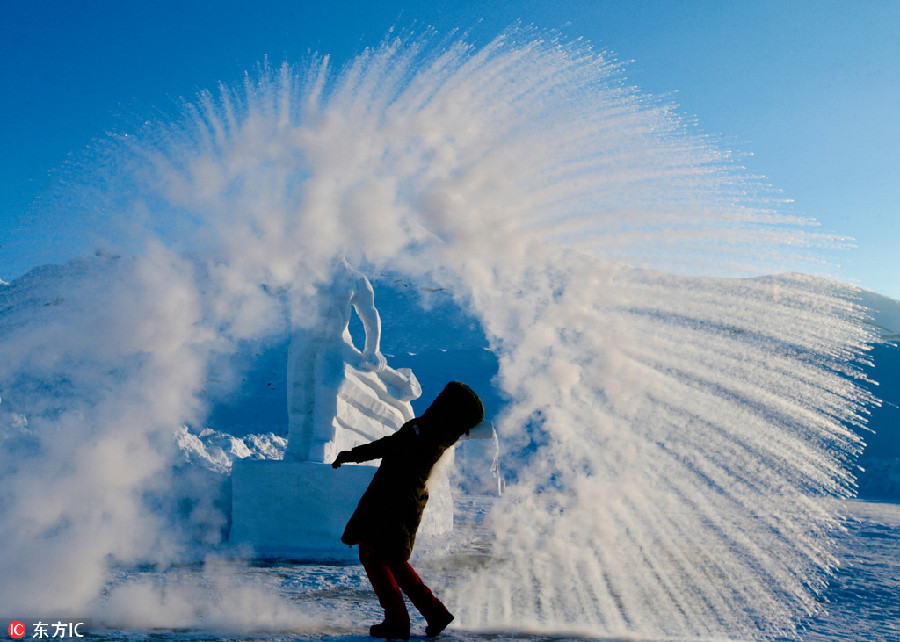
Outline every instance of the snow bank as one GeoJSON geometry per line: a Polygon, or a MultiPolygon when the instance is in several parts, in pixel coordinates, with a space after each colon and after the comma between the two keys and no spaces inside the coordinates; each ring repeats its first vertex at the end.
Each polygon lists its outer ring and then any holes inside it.
{"type": "Polygon", "coordinates": [[[176,442],[186,463],[199,466],[218,473],[230,473],[234,460],[243,459],[256,459],[279,460],[283,459],[287,442],[286,438],[272,433],[260,435],[249,435],[238,437],[208,428],[196,433],[184,425],[175,434],[176,442]]]}

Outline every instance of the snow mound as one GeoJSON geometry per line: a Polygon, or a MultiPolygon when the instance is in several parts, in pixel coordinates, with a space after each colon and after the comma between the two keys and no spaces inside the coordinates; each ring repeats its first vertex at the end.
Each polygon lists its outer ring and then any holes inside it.
{"type": "Polygon", "coordinates": [[[238,459],[265,460],[279,460],[283,459],[287,443],[287,439],[274,433],[254,434],[238,437],[208,428],[204,429],[197,433],[187,426],[182,426],[176,433],[176,442],[184,462],[202,467],[217,473],[230,473],[234,461],[238,459]]]}
{"type": "Polygon", "coordinates": [[[860,295],[860,301],[868,310],[872,318],[871,322],[881,330],[881,334],[886,337],[893,337],[900,336],[900,301],[869,291],[863,291],[860,295]]]}

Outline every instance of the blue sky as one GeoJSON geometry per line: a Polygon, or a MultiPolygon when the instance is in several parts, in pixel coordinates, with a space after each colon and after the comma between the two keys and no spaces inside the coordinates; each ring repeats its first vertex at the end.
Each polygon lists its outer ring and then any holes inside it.
{"type": "MultiPolygon", "coordinates": [[[[441,33],[457,28],[469,31],[475,43],[484,43],[514,20],[560,30],[567,38],[583,37],[628,64],[627,75],[641,90],[676,102],[680,114],[742,155],[749,172],[764,175],[793,202],[791,212],[819,219],[824,230],[854,237],[859,248],[842,254],[843,278],[900,300],[900,9],[897,1],[836,2],[825,0],[789,2],[605,2],[536,0],[426,3],[385,0],[377,2],[202,1],[4,0],[0,4],[0,46],[4,93],[0,106],[0,244],[6,245],[22,214],[52,180],[52,173],[67,157],[121,124],[123,116],[169,107],[173,99],[235,80],[263,59],[302,61],[310,51],[329,53],[338,64],[383,38],[391,26],[434,25],[441,33]]],[[[27,251],[0,246],[0,278],[8,281],[32,266],[27,251]]]]}

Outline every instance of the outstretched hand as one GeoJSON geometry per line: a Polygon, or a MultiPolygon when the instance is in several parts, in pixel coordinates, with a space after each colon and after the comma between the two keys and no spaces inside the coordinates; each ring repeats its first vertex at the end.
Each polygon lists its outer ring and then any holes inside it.
{"type": "Polygon", "coordinates": [[[332,463],[332,467],[335,469],[339,468],[343,464],[352,461],[350,458],[350,451],[341,451],[337,456],[334,462],[332,463]]]}

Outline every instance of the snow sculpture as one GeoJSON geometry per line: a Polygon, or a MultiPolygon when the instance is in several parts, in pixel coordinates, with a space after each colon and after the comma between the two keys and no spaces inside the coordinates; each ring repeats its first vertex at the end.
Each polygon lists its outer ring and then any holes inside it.
{"type": "MultiPolygon", "coordinates": [[[[374,290],[366,277],[343,259],[335,264],[333,280],[316,294],[317,313],[303,323],[295,323],[288,348],[287,379],[288,436],[284,461],[235,460],[232,469],[232,525],[229,539],[234,545],[250,544],[259,555],[321,560],[356,560],[356,551],[339,543],[346,522],[372,478],[377,466],[353,465],[338,478],[330,465],[337,453],[393,433],[414,416],[410,402],[421,394],[421,388],[412,370],[390,368],[380,350],[381,320],[374,302],[374,290]],[[365,344],[362,352],[354,346],[348,327],[355,310],[365,329],[365,344]]],[[[420,526],[420,535],[439,535],[453,528],[453,508],[449,479],[452,451],[448,451],[429,483],[430,500],[420,526]]]]}
{"type": "Polygon", "coordinates": [[[317,301],[319,308],[314,327],[294,327],[289,347],[287,381],[289,429],[286,460],[330,463],[339,452],[392,433],[414,416],[410,402],[422,393],[415,375],[408,369],[392,370],[380,350],[381,320],[374,303],[374,291],[368,279],[344,259],[336,265],[334,278],[328,287],[320,289],[317,301]],[[365,332],[365,347],[360,352],[353,344],[348,327],[354,309],[362,322],[365,332]]]}

